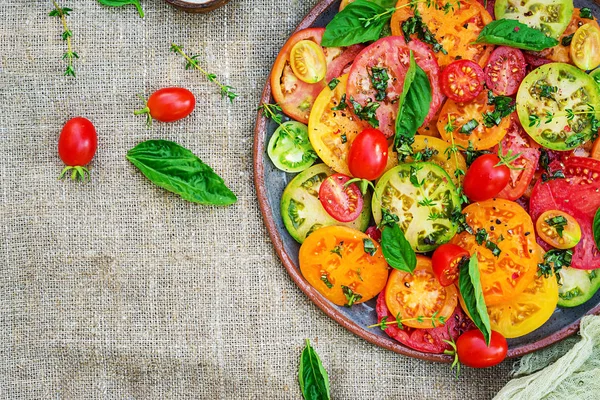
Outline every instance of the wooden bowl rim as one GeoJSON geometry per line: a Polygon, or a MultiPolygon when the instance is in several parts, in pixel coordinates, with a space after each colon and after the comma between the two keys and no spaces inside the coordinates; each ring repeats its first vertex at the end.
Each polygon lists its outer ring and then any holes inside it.
{"type": "MultiPolygon", "coordinates": [[[[327,315],[349,331],[375,345],[403,355],[424,360],[448,363],[453,362],[453,356],[421,352],[405,346],[391,338],[387,338],[373,334],[344,316],[335,306],[327,300],[305,280],[300,271],[286,251],[274,220],[272,210],[269,204],[264,178],[264,156],[267,119],[259,111],[257,117],[253,152],[254,164],[254,181],[260,208],[268,233],[277,253],[288,273],[299,288],[327,315]]],[[[581,318],[580,318],[568,326],[546,337],[531,343],[509,348],[507,358],[519,357],[553,344],[569,336],[578,331],[581,318]]],[[[337,0],[322,0],[307,14],[297,27],[292,34],[300,30],[311,27],[319,16],[337,0]]],[[[268,77],[262,93],[260,104],[269,103],[271,99],[271,87],[270,80],[268,77]]],[[[600,314],[600,303],[586,313],[585,315],[600,314]]]]}

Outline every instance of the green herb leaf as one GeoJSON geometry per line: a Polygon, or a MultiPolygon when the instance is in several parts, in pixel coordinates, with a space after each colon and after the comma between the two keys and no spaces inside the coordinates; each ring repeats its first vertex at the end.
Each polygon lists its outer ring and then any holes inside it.
{"type": "Polygon", "coordinates": [[[591,9],[587,7],[584,7],[580,9],[580,17],[584,19],[593,19],[593,17],[591,9]]]}
{"type": "Polygon", "coordinates": [[[593,222],[592,228],[593,232],[594,240],[598,249],[600,250],[600,208],[599,208],[596,213],[593,222]]]}
{"type": "Polygon", "coordinates": [[[343,10],[336,14],[332,20],[326,27],[321,44],[325,47],[342,47],[364,42],[373,41],[379,39],[384,26],[389,22],[395,9],[393,8],[386,8],[376,3],[365,0],[358,0],[347,5],[343,10]]]}
{"type": "Polygon", "coordinates": [[[379,101],[383,101],[386,96],[386,91],[388,86],[389,76],[386,68],[380,67],[372,67],[370,75],[372,86],[377,92],[375,96],[375,100],[379,101]]]}
{"type": "Polygon", "coordinates": [[[512,47],[526,50],[539,51],[555,46],[559,43],[556,39],[547,36],[539,30],[535,29],[515,20],[501,19],[492,22],[485,26],[479,35],[475,43],[484,43],[496,45],[506,45],[512,47]]]}
{"type": "Polygon", "coordinates": [[[395,142],[396,149],[400,148],[402,144],[402,137],[413,138],[417,130],[423,123],[429,111],[432,99],[430,82],[425,72],[416,63],[413,54],[411,50],[409,68],[405,77],[402,92],[398,100],[398,113],[395,126],[396,131],[395,142]]]}
{"type": "Polygon", "coordinates": [[[471,256],[468,264],[463,265],[459,272],[459,289],[470,317],[482,333],[489,347],[491,336],[491,329],[489,317],[483,294],[480,278],[480,274],[478,265],[477,252],[471,256]]]}
{"type": "Polygon", "coordinates": [[[437,40],[434,33],[429,28],[426,23],[425,24],[416,9],[413,16],[402,22],[401,27],[405,40],[408,43],[411,39],[409,35],[416,34],[419,39],[425,43],[432,45],[433,51],[437,53],[440,52],[447,55],[447,52],[437,40]]]}
{"type": "Polygon", "coordinates": [[[358,301],[363,297],[359,294],[354,292],[350,287],[343,285],[341,285],[342,291],[346,298],[347,302],[345,305],[347,307],[352,307],[353,304],[358,301]]]}
{"type": "Polygon", "coordinates": [[[315,350],[311,346],[307,338],[305,347],[301,355],[298,376],[301,391],[305,400],[331,400],[330,391],[329,378],[326,370],[325,370],[319,357],[315,350]]]}
{"type": "Polygon", "coordinates": [[[411,273],[412,274],[416,266],[416,255],[410,244],[406,239],[401,229],[396,223],[392,225],[388,225],[382,230],[381,246],[384,257],[388,263],[392,268],[411,273]]]}
{"type": "Polygon", "coordinates": [[[377,248],[372,240],[368,238],[364,239],[363,240],[363,244],[364,252],[370,255],[370,256],[374,256],[377,250],[377,248]]]}
{"type": "Polygon", "coordinates": [[[460,128],[459,132],[468,135],[470,135],[474,129],[478,127],[479,125],[478,121],[474,119],[472,119],[466,123],[460,128]]]}
{"type": "Polygon", "coordinates": [[[340,99],[340,101],[338,105],[331,108],[332,111],[340,111],[345,110],[348,106],[346,102],[346,94],[343,94],[340,99]]]}
{"type": "Polygon", "coordinates": [[[376,116],[376,111],[379,107],[380,103],[372,101],[368,103],[364,106],[357,102],[350,96],[350,102],[353,106],[355,115],[357,116],[362,120],[366,121],[375,128],[379,128],[379,121],[376,116]]]}
{"type": "Polygon", "coordinates": [[[336,88],[340,81],[336,78],[333,78],[328,84],[328,86],[332,91],[336,88]]]}
{"type": "Polygon", "coordinates": [[[127,159],[135,165],[147,178],[160,187],[177,194],[186,200],[202,204],[215,205],[233,205],[237,200],[236,196],[229,190],[222,179],[213,170],[190,151],[174,142],[163,140],[149,140],[139,144],[127,153],[127,159]]]}
{"type": "Polygon", "coordinates": [[[98,0],[99,3],[106,6],[116,7],[120,7],[128,5],[133,5],[136,7],[139,14],[141,18],[144,18],[144,12],[142,8],[139,0],[98,0]]]}
{"type": "Polygon", "coordinates": [[[565,47],[571,46],[569,45],[571,44],[574,34],[575,33],[568,35],[563,37],[561,40],[561,45],[565,47]]]}

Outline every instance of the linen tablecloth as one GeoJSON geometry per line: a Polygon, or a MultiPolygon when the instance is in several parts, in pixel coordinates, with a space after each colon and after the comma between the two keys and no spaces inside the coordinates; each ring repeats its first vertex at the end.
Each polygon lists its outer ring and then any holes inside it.
{"type": "Polygon", "coordinates": [[[48,16],[52,1],[0,1],[0,169],[1,173],[0,308],[0,399],[300,399],[297,379],[298,359],[306,337],[311,340],[329,374],[334,399],[490,399],[507,381],[511,362],[484,371],[464,369],[458,380],[447,366],[411,359],[374,346],[348,332],[315,307],[291,281],[272,248],[259,211],[252,179],[253,128],[260,94],[279,48],[316,1],[232,0],[227,6],[207,15],[188,15],[158,0],[142,2],[147,15],[141,20],[134,7],[104,8],[94,0],[58,1],[73,10],[67,20],[73,32],[76,78],[63,77],[65,45],[59,20],[48,16]],[[228,209],[190,204],[152,184],[124,158],[127,151],[141,141],[152,138],[173,140],[188,148],[216,170],[240,199],[228,209]],[[82,115],[94,122],[99,136],[99,150],[91,165],[91,181],[86,184],[56,180],[63,166],[57,154],[57,137],[67,119],[82,115]],[[147,130],[144,118],[132,114],[144,104],[137,96],[168,86],[184,86],[197,94],[197,108],[189,118],[173,124],[156,123],[147,130]],[[185,71],[183,59],[168,50],[173,41],[199,57],[200,64],[241,95],[231,104],[219,97],[218,88],[196,71],[185,71]]]}

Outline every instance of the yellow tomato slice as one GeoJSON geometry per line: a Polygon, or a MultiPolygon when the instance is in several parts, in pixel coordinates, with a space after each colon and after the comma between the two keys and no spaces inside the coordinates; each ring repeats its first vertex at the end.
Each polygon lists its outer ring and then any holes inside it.
{"type": "Polygon", "coordinates": [[[408,326],[416,328],[430,328],[443,325],[431,319],[434,317],[448,319],[453,313],[458,303],[457,296],[457,291],[454,285],[443,287],[434,275],[430,258],[418,255],[416,267],[412,274],[397,270],[392,270],[385,291],[386,304],[391,314],[401,319],[402,324],[408,326]]]}
{"type": "Polygon", "coordinates": [[[559,210],[548,210],[540,215],[536,222],[536,230],[539,237],[545,242],[558,249],[567,249],[575,247],[581,239],[581,229],[579,223],[570,215],[559,210]]]}
{"type": "Polygon", "coordinates": [[[367,235],[357,230],[342,226],[330,226],[316,230],[308,236],[300,248],[299,255],[300,270],[307,281],[327,299],[338,305],[352,305],[370,300],[382,291],[385,286],[388,276],[388,267],[379,245],[376,241],[372,241],[377,251],[372,255],[365,251],[364,240],[369,239],[367,235]]]}
{"type": "Polygon", "coordinates": [[[332,110],[340,105],[340,101],[345,100],[348,75],[346,74],[339,78],[339,82],[333,91],[327,85],[315,100],[308,122],[308,135],[313,148],[324,163],[337,172],[350,175],[347,161],[347,157],[352,141],[367,126],[357,118],[348,106],[343,110],[332,110]]]}
{"type": "Polygon", "coordinates": [[[497,305],[509,301],[522,292],[534,279],[537,273],[537,265],[539,261],[539,247],[536,242],[533,224],[530,216],[521,206],[514,202],[502,199],[495,199],[471,204],[463,210],[467,223],[476,234],[482,228],[487,234],[487,239],[482,240],[477,236],[466,231],[462,232],[454,237],[450,242],[464,248],[472,255],[477,252],[483,293],[487,305],[497,305]],[[495,255],[492,249],[496,245],[500,252],[495,255]]]}
{"type": "Polygon", "coordinates": [[[570,47],[570,54],[573,61],[576,66],[583,70],[590,70],[600,66],[600,29],[596,23],[587,23],[578,28],[573,37],[570,47]]]}
{"type": "Polygon", "coordinates": [[[315,83],[319,82],[325,78],[327,70],[327,62],[322,47],[313,41],[309,40],[301,40],[292,47],[290,54],[290,64],[293,72],[297,78],[307,83],[315,83]]]}

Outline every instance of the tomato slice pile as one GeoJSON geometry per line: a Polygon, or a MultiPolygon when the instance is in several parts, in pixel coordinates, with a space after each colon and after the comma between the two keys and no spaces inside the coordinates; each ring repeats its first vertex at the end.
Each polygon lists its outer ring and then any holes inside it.
{"type": "Polygon", "coordinates": [[[285,189],[280,208],[286,230],[301,244],[299,258],[302,275],[322,296],[337,305],[348,307],[373,299],[364,309],[375,306],[379,328],[403,344],[423,352],[440,353],[453,349],[467,366],[484,367],[494,365],[506,356],[507,339],[527,335],[544,325],[557,307],[575,307],[592,298],[600,285],[600,251],[594,240],[593,222],[600,205],[600,27],[590,11],[574,8],[571,1],[489,0],[485,6],[476,0],[397,2],[394,10],[389,2],[358,3],[342,0],[338,16],[325,28],[310,28],[295,33],[282,48],[271,73],[272,96],[285,114],[297,122],[280,121],[278,125],[308,123],[307,135],[274,136],[273,143],[279,143],[278,156],[271,150],[274,165],[287,173],[298,173],[285,189]],[[504,45],[489,45],[481,33],[493,17],[517,20],[559,41],[558,45],[536,52],[521,49],[545,47],[519,37],[520,28],[507,21],[510,31],[493,33],[504,45]],[[483,334],[470,319],[473,292],[481,290],[491,321],[492,346],[486,347],[483,334]],[[465,288],[464,271],[478,265],[481,287],[465,288]],[[357,11],[384,8],[380,14],[358,18],[357,11]],[[425,72],[432,96],[420,96],[425,87],[425,72]],[[410,126],[410,121],[423,121],[420,127],[410,126]],[[320,44],[344,45],[350,47],[324,47],[320,44]],[[390,17],[389,26],[376,25],[390,17]],[[456,339],[455,348],[444,341],[456,339]]]}

